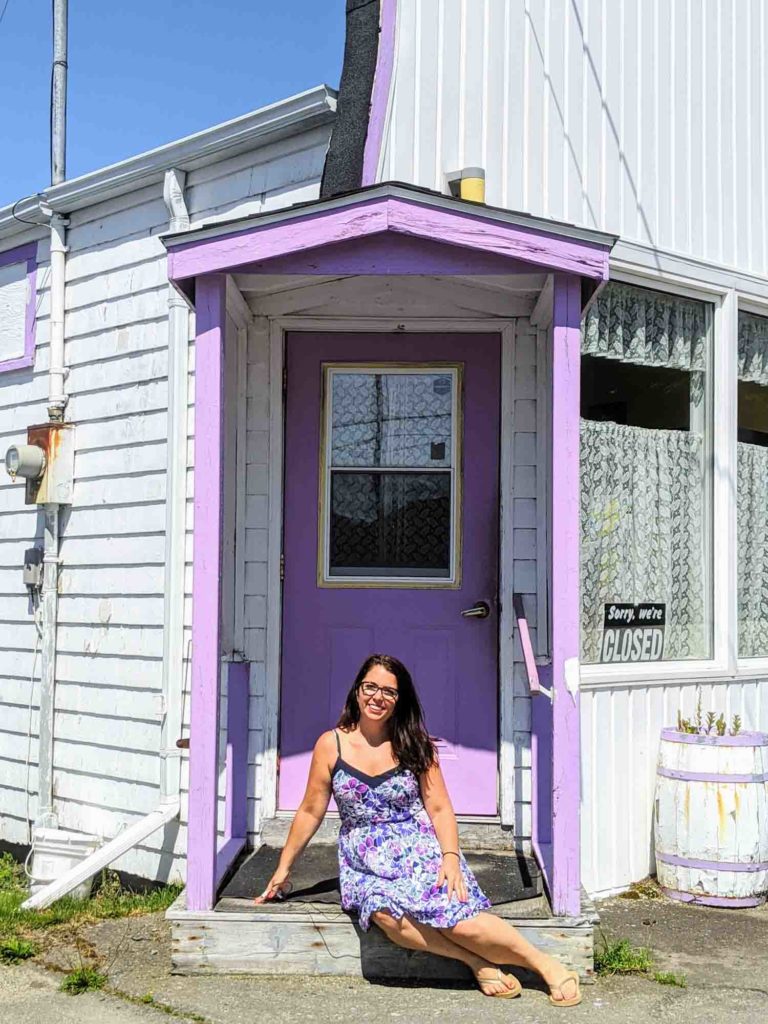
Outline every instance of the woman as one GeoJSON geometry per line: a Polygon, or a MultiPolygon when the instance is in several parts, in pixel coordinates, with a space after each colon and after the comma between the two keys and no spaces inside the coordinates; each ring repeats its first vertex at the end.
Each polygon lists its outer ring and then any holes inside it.
{"type": "Polygon", "coordinates": [[[323,734],[315,745],[305,794],[293,821],[276,870],[257,902],[283,898],[290,889],[289,877],[293,863],[320,826],[333,793],[342,820],[339,839],[340,885],[343,909],[358,911],[360,926],[367,931],[372,920],[398,945],[459,960],[471,969],[482,991],[489,996],[512,998],[521,994],[520,983],[494,965],[513,964],[538,972],[549,986],[552,1004],[571,1007],[581,1001],[577,975],[531,945],[511,925],[487,911],[491,907],[459,850],[457,824],[434,747],[424,726],[423,713],[408,670],[394,657],[373,654],[364,662],[347,697],[337,728],[323,734]]]}

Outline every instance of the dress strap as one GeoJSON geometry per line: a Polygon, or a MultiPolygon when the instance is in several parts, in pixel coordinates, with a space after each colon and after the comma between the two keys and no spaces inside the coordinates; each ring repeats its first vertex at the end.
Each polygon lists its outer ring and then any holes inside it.
{"type": "Polygon", "coordinates": [[[336,729],[333,730],[336,743],[338,756],[341,757],[340,741],[339,738],[338,733],[336,729]]]}

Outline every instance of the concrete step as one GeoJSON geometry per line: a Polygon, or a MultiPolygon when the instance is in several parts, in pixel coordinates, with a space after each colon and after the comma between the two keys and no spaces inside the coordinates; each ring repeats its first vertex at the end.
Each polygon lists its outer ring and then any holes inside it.
{"type": "MultiPolygon", "coordinates": [[[[466,819],[458,818],[460,844],[463,851],[515,850],[519,844],[516,840],[512,826],[504,826],[496,819],[466,819]]],[[[260,834],[261,842],[268,845],[282,847],[293,819],[293,813],[285,813],[263,821],[260,834]]],[[[312,843],[337,843],[340,825],[340,820],[338,815],[327,814],[318,831],[313,838],[312,843]]]]}

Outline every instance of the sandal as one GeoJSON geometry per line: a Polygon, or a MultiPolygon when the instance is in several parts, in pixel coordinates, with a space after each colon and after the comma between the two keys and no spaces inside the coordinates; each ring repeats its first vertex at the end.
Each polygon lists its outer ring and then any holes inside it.
{"type": "Polygon", "coordinates": [[[496,968],[497,974],[496,978],[490,977],[482,978],[476,973],[475,978],[481,990],[487,996],[493,998],[515,998],[521,995],[522,987],[520,983],[514,976],[503,973],[500,968],[496,968]],[[501,991],[487,992],[483,989],[483,985],[498,983],[504,984],[505,988],[501,991]]]}
{"type": "Polygon", "coordinates": [[[554,998],[552,994],[549,995],[549,1000],[551,1004],[560,1007],[569,1007],[577,1005],[582,1001],[582,996],[580,991],[579,978],[577,973],[570,970],[559,984],[550,986],[550,993],[559,991],[561,998],[554,998]],[[574,981],[576,985],[576,991],[574,996],[567,998],[563,997],[563,986],[570,980],[574,981]]]}

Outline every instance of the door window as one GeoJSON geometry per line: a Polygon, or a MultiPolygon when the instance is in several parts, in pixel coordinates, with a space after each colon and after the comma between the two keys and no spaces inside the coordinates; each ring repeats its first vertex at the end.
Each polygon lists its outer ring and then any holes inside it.
{"type": "Polygon", "coordinates": [[[321,464],[319,584],[323,586],[457,586],[459,581],[459,498],[461,366],[457,365],[324,365],[323,435],[321,441],[321,464]]]}

